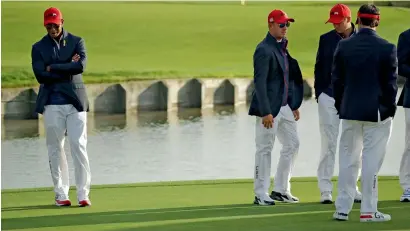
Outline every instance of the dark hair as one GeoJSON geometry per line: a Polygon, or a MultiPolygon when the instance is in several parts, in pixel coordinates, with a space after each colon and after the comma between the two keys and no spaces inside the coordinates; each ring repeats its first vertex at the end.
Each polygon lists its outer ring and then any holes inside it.
{"type": "MultiPolygon", "coordinates": [[[[361,14],[365,14],[380,15],[380,10],[373,4],[363,4],[359,9],[359,13],[361,14]]],[[[360,24],[365,25],[363,26],[377,27],[379,24],[379,20],[371,18],[362,18],[361,16],[360,20],[360,24]]]]}

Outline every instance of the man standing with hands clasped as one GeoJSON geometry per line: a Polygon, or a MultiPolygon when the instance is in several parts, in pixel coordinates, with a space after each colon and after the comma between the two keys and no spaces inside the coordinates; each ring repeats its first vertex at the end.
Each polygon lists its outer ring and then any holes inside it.
{"type": "Polygon", "coordinates": [[[83,39],[68,32],[63,27],[63,16],[58,8],[49,8],[44,13],[44,26],[47,31],[47,35],[33,45],[31,53],[32,59],[32,68],[40,87],[36,105],[36,112],[44,115],[44,120],[51,175],[54,184],[55,202],[56,206],[70,206],[71,202],[68,195],[69,189],[69,175],[64,145],[65,135],[67,131],[75,172],[75,178],[78,202],[80,207],[90,206],[89,194],[91,179],[90,167],[87,152],[87,117],[86,113],[89,109],[85,86],[82,80],[82,74],[85,68],[87,59],[85,44],[83,39]]]}
{"type": "Polygon", "coordinates": [[[297,61],[290,56],[287,49],[288,41],[285,36],[287,31],[294,19],[288,17],[284,11],[280,10],[273,10],[268,16],[268,25],[269,31],[264,40],[257,45],[253,58],[254,62],[254,82],[255,88],[249,111],[249,115],[256,116],[255,135],[256,148],[254,182],[254,191],[255,195],[254,204],[263,205],[274,205],[276,201],[292,203],[300,202],[298,198],[293,196],[290,191],[290,182],[291,174],[295,159],[299,149],[299,139],[297,133],[297,125],[296,123],[299,119],[299,113],[298,109],[302,103],[303,95],[303,82],[301,72],[297,61]],[[280,156],[274,182],[274,188],[270,196],[269,194],[271,167],[271,154],[276,136],[283,145],[280,156]]]}
{"type": "MultiPolygon", "coordinates": [[[[331,84],[331,73],[333,57],[334,52],[339,41],[350,37],[357,33],[354,25],[351,21],[351,12],[348,6],[343,4],[336,4],[330,11],[327,23],[332,23],[334,29],[320,36],[318,49],[317,53],[314,73],[315,79],[314,85],[315,91],[315,96],[318,103],[318,110],[321,139],[321,150],[320,159],[317,171],[318,183],[321,195],[320,203],[329,204],[333,203],[332,197],[333,185],[331,179],[334,173],[334,169],[340,120],[334,105],[335,101],[333,97],[333,92],[331,84]]],[[[358,203],[361,201],[361,194],[356,185],[356,193],[354,201],[358,203]]],[[[359,176],[359,169],[357,169],[357,179],[359,176]]]]}
{"type": "Polygon", "coordinates": [[[372,4],[361,5],[356,19],[360,29],[356,35],[348,39],[340,41],[334,55],[332,75],[332,81],[336,108],[342,121],[342,130],[339,153],[339,172],[338,195],[335,203],[336,211],[333,216],[337,220],[348,220],[348,215],[352,209],[355,192],[357,170],[360,166],[360,154],[362,150],[362,166],[361,183],[362,195],[360,222],[389,221],[392,216],[378,212],[378,173],[383,163],[392,128],[392,119],[395,115],[396,110],[397,80],[397,51],[395,45],[377,35],[376,30],[380,21],[380,13],[378,8],[372,4]]]}
{"type": "Polygon", "coordinates": [[[403,189],[403,193],[400,199],[401,202],[410,202],[410,28],[400,34],[398,42],[397,52],[398,60],[398,74],[406,78],[406,82],[401,93],[398,103],[398,105],[403,107],[405,112],[405,122],[406,126],[405,139],[405,146],[400,165],[399,175],[400,179],[400,183],[403,189]]]}

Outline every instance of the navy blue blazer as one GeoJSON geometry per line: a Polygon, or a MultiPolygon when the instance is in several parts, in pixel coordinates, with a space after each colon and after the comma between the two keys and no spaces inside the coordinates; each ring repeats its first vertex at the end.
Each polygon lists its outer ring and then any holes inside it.
{"type": "MultiPolygon", "coordinates": [[[[344,38],[334,29],[330,31],[321,35],[319,41],[318,49],[316,55],[316,60],[314,68],[314,79],[315,99],[317,100],[322,92],[328,95],[328,96],[333,97],[333,92],[331,82],[331,75],[333,60],[333,55],[339,41],[344,38]]],[[[351,22],[352,28],[352,32],[351,36],[355,35],[357,32],[354,24],[351,22]]]]}
{"type": "Polygon", "coordinates": [[[396,110],[397,82],[397,51],[395,45],[378,36],[375,31],[365,28],[361,28],[357,34],[347,39],[340,41],[334,55],[334,59],[332,71],[332,83],[334,92],[335,106],[339,114],[340,119],[374,122],[378,122],[378,112],[379,110],[381,121],[389,117],[394,117],[396,110]]]}
{"type": "MultiPolygon", "coordinates": [[[[285,82],[284,77],[285,64],[280,51],[277,46],[277,41],[268,33],[264,40],[259,43],[256,48],[253,56],[254,74],[254,84],[255,88],[253,92],[248,115],[262,117],[271,114],[275,118],[279,112],[282,105],[284,93],[284,86],[285,82]]],[[[287,102],[289,106],[293,111],[299,108],[303,100],[303,83],[302,74],[297,60],[291,57],[287,50],[287,55],[289,66],[289,82],[288,86],[289,96],[287,102]]]]}
{"type": "Polygon", "coordinates": [[[402,106],[405,108],[410,108],[410,29],[408,29],[400,34],[398,42],[397,52],[398,60],[398,74],[401,76],[406,78],[405,84],[402,91],[397,104],[398,106],[402,106]]]}
{"type": "Polygon", "coordinates": [[[40,86],[39,92],[37,98],[35,112],[42,114],[44,111],[44,107],[46,104],[49,96],[52,91],[57,91],[65,95],[76,109],[80,112],[83,111],[89,111],[89,103],[86,92],[85,86],[82,79],[82,74],[86,66],[87,57],[84,39],[67,32],[68,31],[64,30],[60,44],[60,49],[57,48],[57,44],[49,35],[45,35],[42,39],[32,45],[31,55],[32,61],[32,68],[35,76],[40,86]],[[72,57],[76,54],[80,55],[80,60],[77,62],[72,62],[72,57]],[[50,66],[51,71],[47,73],[46,66],[50,66]]]}

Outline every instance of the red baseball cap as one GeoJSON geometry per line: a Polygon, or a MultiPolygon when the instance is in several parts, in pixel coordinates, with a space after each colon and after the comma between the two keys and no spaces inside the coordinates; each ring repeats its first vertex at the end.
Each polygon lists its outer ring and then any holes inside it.
{"type": "Polygon", "coordinates": [[[51,7],[52,8],[48,8],[44,13],[44,26],[51,23],[54,24],[60,25],[62,22],[62,15],[61,11],[57,8],[51,7]]]}
{"type": "Polygon", "coordinates": [[[296,21],[292,18],[289,18],[285,12],[284,11],[275,9],[268,15],[268,22],[275,22],[280,24],[289,22],[293,22],[296,21]]]}
{"type": "Polygon", "coordinates": [[[341,23],[344,18],[347,17],[351,17],[351,12],[348,6],[343,4],[336,4],[330,11],[330,16],[327,22],[326,23],[330,22],[331,23],[337,23],[335,24],[341,23]]]}

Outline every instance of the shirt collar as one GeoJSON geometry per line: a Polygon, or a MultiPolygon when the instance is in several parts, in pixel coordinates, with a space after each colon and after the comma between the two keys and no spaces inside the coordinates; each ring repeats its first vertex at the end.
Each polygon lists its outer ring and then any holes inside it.
{"type": "MultiPolygon", "coordinates": [[[[352,23],[351,22],[352,27],[352,31],[350,35],[348,36],[350,37],[356,34],[357,32],[355,25],[352,23]]],[[[336,32],[340,37],[345,38],[343,33],[338,33],[336,32]]]]}

